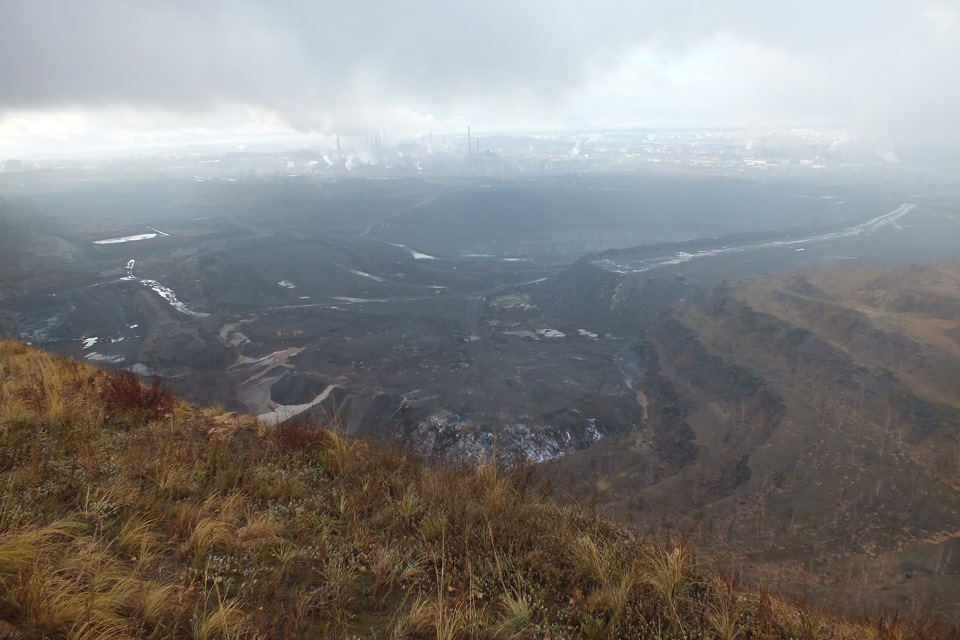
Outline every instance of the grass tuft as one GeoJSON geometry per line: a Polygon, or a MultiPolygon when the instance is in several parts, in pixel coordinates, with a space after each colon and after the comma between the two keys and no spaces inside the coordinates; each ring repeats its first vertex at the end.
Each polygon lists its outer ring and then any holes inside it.
{"type": "Polygon", "coordinates": [[[532,609],[529,597],[523,594],[510,593],[501,597],[501,603],[504,615],[492,630],[495,637],[501,640],[512,640],[522,637],[529,624],[532,614],[532,609]]]}
{"type": "Polygon", "coordinates": [[[198,640],[231,640],[250,636],[251,631],[248,618],[240,603],[236,601],[223,601],[218,603],[209,612],[201,611],[195,616],[192,627],[194,637],[198,640]]]}

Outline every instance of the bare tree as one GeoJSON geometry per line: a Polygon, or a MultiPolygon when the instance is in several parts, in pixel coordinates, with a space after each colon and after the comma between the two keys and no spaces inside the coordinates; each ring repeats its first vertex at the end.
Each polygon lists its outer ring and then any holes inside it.
{"type": "Polygon", "coordinates": [[[952,550],[947,548],[947,543],[938,544],[936,551],[928,564],[928,567],[933,575],[938,576],[944,575],[952,557],[952,550]]]}

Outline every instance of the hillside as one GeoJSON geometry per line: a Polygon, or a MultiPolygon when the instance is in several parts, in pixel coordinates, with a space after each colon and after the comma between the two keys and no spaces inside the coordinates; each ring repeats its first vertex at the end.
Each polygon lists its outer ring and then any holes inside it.
{"type": "MultiPolygon", "coordinates": [[[[960,320],[960,264],[948,263],[928,266],[834,268],[753,277],[709,290],[690,289],[650,322],[637,329],[647,366],[637,394],[648,418],[637,431],[602,442],[550,466],[558,484],[583,497],[594,495],[608,513],[649,530],[686,532],[751,575],[812,599],[847,606],[905,606],[957,616],[960,593],[960,320]]],[[[653,291],[655,282],[639,273],[608,285],[610,301],[597,300],[592,312],[610,307],[612,322],[646,313],[644,308],[633,309],[622,289],[653,291]]],[[[640,294],[636,304],[654,299],[640,294]]]]}
{"type": "MultiPolygon", "coordinates": [[[[52,216],[29,204],[0,197],[0,299],[26,291],[30,288],[77,277],[83,271],[78,259],[83,250],[61,237],[61,225],[52,216]]],[[[2,330],[4,311],[0,310],[0,330],[2,330]]]]}
{"type": "Polygon", "coordinates": [[[489,466],[476,469],[428,468],[403,451],[382,449],[304,424],[265,426],[252,418],[186,405],[157,385],[147,390],[125,373],[108,373],[7,340],[0,347],[0,637],[226,637],[557,638],[652,637],[789,638],[948,637],[947,631],[883,616],[864,624],[839,620],[787,604],[766,589],[747,588],[734,577],[711,570],[689,546],[659,541],[633,533],[579,505],[560,505],[532,492],[529,472],[505,473],[489,466]]]}

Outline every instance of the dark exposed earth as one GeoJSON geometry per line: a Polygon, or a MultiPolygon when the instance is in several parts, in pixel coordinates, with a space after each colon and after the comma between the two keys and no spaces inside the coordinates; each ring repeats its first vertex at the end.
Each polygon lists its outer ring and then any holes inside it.
{"type": "Polygon", "coordinates": [[[636,391],[647,362],[636,342],[643,325],[672,302],[733,277],[782,270],[854,263],[925,261],[956,257],[960,224],[943,196],[904,193],[917,185],[845,186],[726,179],[600,177],[556,182],[433,184],[418,180],[359,180],[323,183],[311,180],[86,182],[8,187],[5,205],[30,247],[18,261],[24,280],[0,302],[3,324],[31,342],[95,363],[164,377],[184,397],[281,421],[306,408],[315,421],[337,418],[349,432],[412,442],[426,452],[461,459],[484,457],[493,451],[538,462],[588,445],[605,435],[630,429],[644,419],[636,391]]]}
{"type": "Polygon", "coordinates": [[[411,445],[427,457],[463,462],[491,457],[539,463],[549,483],[639,525],[692,532],[761,573],[775,567],[777,582],[810,596],[846,594],[869,574],[883,605],[927,592],[940,609],[960,592],[960,277],[955,268],[929,265],[960,260],[960,199],[955,187],[916,179],[789,180],[593,175],[556,181],[471,182],[293,178],[214,180],[11,179],[0,181],[0,330],[93,364],[160,376],[185,399],[254,413],[269,421],[296,419],[339,426],[352,434],[411,445]]]}

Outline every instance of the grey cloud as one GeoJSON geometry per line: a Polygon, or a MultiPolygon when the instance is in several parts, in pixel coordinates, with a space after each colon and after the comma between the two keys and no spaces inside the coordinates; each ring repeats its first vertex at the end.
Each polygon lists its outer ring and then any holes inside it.
{"type": "MultiPolygon", "coordinates": [[[[960,63],[959,36],[937,45],[916,29],[939,4],[920,0],[813,0],[802,3],[690,0],[674,2],[657,1],[491,0],[475,4],[434,0],[329,2],[246,0],[140,2],[32,0],[28,2],[0,2],[0,110],[65,106],[133,105],[197,112],[221,103],[253,104],[276,109],[301,128],[318,128],[331,116],[344,121],[351,108],[379,104],[405,104],[423,112],[462,113],[471,109],[551,111],[588,89],[590,82],[630,47],[645,47],[679,57],[720,35],[780,52],[813,70],[799,76],[764,79],[773,85],[755,101],[757,108],[785,114],[816,110],[811,116],[837,120],[865,118],[878,122],[908,118],[920,111],[896,91],[900,85],[922,103],[940,102],[956,108],[957,91],[947,88],[946,75],[960,63]]],[[[728,70],[736,85],[750,86],[752,68],[728,70]]],[[[946,107],[934,109],[934,120],[946,122],[946,107]]],[[[705,104],[722,102],[722,94],[702,97],[705,104]]]]}

